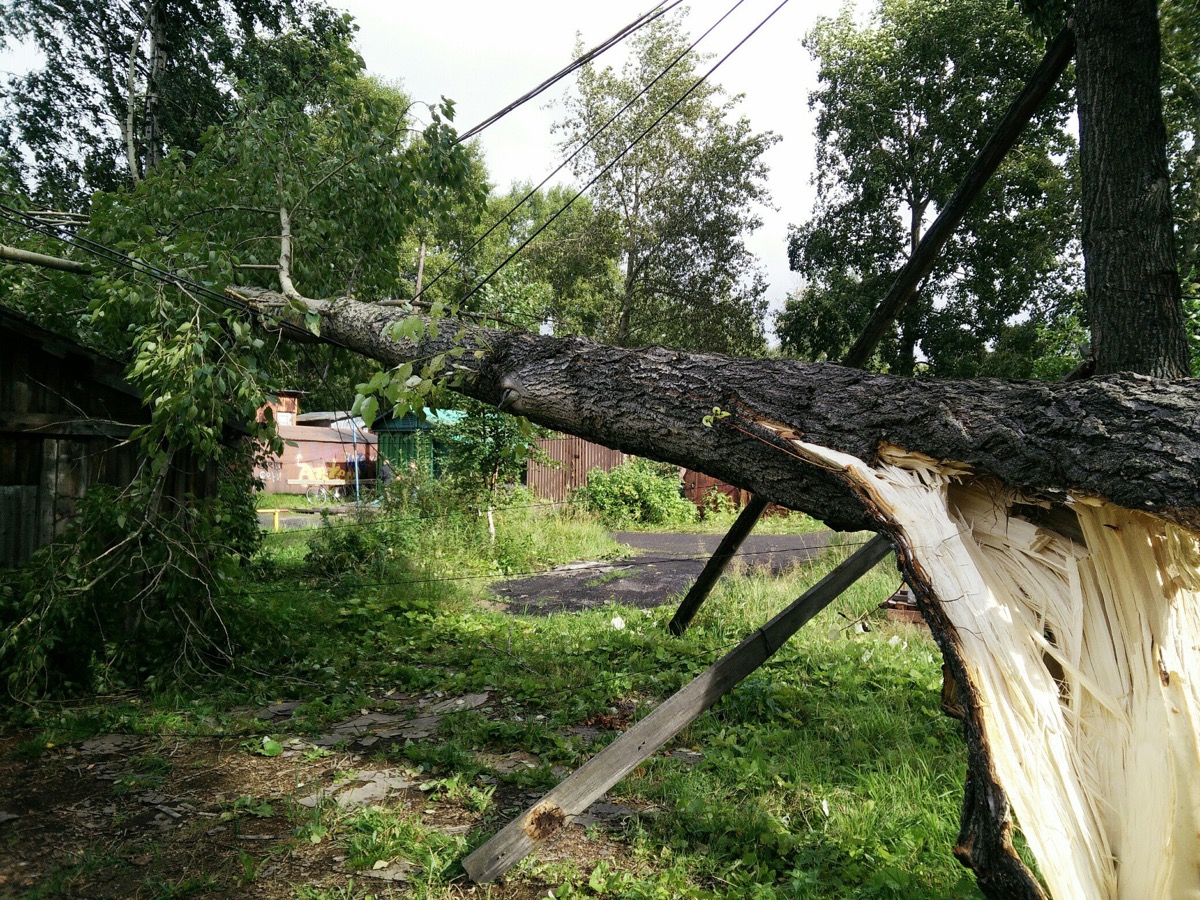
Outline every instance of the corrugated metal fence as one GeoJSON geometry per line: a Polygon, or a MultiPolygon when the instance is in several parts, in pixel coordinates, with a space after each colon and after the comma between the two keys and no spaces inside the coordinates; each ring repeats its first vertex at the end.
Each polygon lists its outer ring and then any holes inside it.
{"type": "Polygon", "coordinates": [[[531,461],[528,466],[527,484],[537,498],[552,501],[565,501],[571,492],[586,483],[588,473],[597,468],[608,471],[622,464],[627,458],[626,453],[589,442],[577,437],[537,439],[537,444],[550,460],[550,465],[531,461]]]}

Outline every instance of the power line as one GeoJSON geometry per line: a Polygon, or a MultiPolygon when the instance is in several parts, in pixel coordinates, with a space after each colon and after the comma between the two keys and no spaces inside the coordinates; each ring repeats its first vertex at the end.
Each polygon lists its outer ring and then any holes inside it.
{"type": "MultiPolygon", "coordinates": [[[[147,275],[163,283],[182,288],[208,298],[227,308],[233,308],[250,316],[261,315],[261,311],[226,294],[220,293],[193,280],[129,256],[98,242],[76,236],[68,237],[32,215],[0,202],[0,218],[51,238],[127,269],[147,275]]],[[[699,78],[679,97],[638,135],[559,209],[462,297],[457,302],[462,303],[473,296],[567,210],[576,201],[677,108],[777,13],[789,0],[782,0],[767,16],[699,78]]],[[[284,320],[280,320],[279,325],[283,331],[311,340],[313,336],[309,331],[284,320]]],[[[693,47],[745,0],[739,1],[694,43],[693,47]]],[[[332,338],[321,336],[319,341],[348,350],[346,345],[332,338]]],[[[536,188],[504,217],[506,218],[535,192],[536,188]]],[[[686,51],[654,80],[661,79],[686,51]]],[[[435,277],[434,281],[443,276],[461,257],[435,277]]],[[[647,22],[668,11],[664,9],[647,22]]],[[[561,170],[561,166],[542,183],[561,170]]],[[[564,162],[563,167],[574,157],[564,162]]],[[[593,139],[599,131],[587,140],[593,139]]],[[[601,130],[611,124],[611,120],[601,130]]]]}
{"type": "Polygon", "coordinates": [[[507,105],[458,137],[457,142],[463,142],[475,136],[497,121],[539,95],[561,80],[598,57],[644,26],[665,14],[680,4],[683,0],[674,0],[665,5],[661,3],[639,17],[612,36],[586,52],[533,89],[507,105]]]}
{"type": "MultiPolygon", "coordinates": [[[[259,726],[238,730],[211,730],[139,732],[131,731],[108,730],[104,733],[143,737],[149,741],[163,737],[205,739],[257,737],[272,734],[294,733],[285,730],[291,719],[278,722],[262,721],[259,726]]],[[[576,694],[628,678],[632,679],[663,672],[663,664],[657,663],[643,669],[624,672],[617,672],[604,677],[551,690],[532,694],[525,693],[522,702],[513,706],[529,708],[537,706],[547,700],[566,694],[576,694]]],[[[677,654],[672,658],[677,661],[689,661],[706,662],[698,652],[693,658],[677,654]]],[[[359,737],[368,737],[370,732],[359,735],[345,735],[345,742],[350,745],[359,737]]],[[[319,732],[324,729],[310,729],[308,733],[319,732]]],[[[678,674],[686,674],[686,669],[682,669],[678,674]]],[[[549,673],[536,673],[545,676],[549,673]]]]}
{"type": "MultiPolygon", "coordinates": [[[[507,579],[531,577],[551,574],[552,570],[532,570],[500,575],[493,573],[368,582],[357,582],[355,588],[394,587],[502,578],[507,579]]],[[[707,560],[712,554],[677,556],[652,558],[640,557],[626,561],[600,562],[577,566],[569,572],[582,572],[605,568],[632,568],[640,566],[653,567],[677,562],[707,560]]],[[[864,545],[866,541],[859,541],[811,547],[803,547],[758,551],[739,551],[732,556],[748,557],[807,550],[817,551],[837,548],[850,548],[864,545]]],[[[286,593],[314,593],[333,589],[329,584],[305,587],[300,586],[243,591],[241,596],[259,596],[286,593]]]]}
{"type": "MultiPolygon", "coordinates": [[[[353,521],[334,524],[324,523],[313,528],[303,528],[291,529],[296,532],[307,532],[319,529],[336,530],[351,528],[370,528],[375,526],[379,520],[374,519],[370,521],[353,521]]],[[[493,512],[502,513],[515,510],[536,509],[570,505],[572,500],[562,501],[541,501],[529,504],[517,504],[500,507],[493,507],[493,512]]],[[[437,513],[407,517],[419,521],[436,521],[454,517],[462,513],[437,513]]],[[[364,516],[384,516],[388,514],[383,511],[367,511],[364,516]]],[[[300,515],[309,515],[304,510],[287,510],[300,515]]],[[[290,533],[284,529],[278,532],[264,532],[269,535],[290,533]]],[[[324,510],[317,510],[315,514],[321,514],[324,510]]],[[[344,441],[341,446],[348,446],[344,441]]],[[[280,496],[293,496],[291,495],[276,495],[280,496]]],[[[263,509],[256,512],[262,513],[263,509]]]]}
{"type": "MultiPolygon", "coordinates": [[[[35,216],[4,203],[0,202],[0,219],[30,231],[41,234],[64,244],[138,274],[142,274],[160,282],[207,298],[227,308],[235,309],[249,316],[262,316],[261,311],[225,293],[218,292],[194,280],[159,267],[121,252],[104,244],[76,235],[64,235],[55,227],[48,225],[35,216]]],[[[282,319],[278,323],[280,330],[312,340],[315,336],[306,329],[282,319]]],[[[322,342],[345,349],[350,349],[336,339],[321,337],[322,342]]],[[[196,300],[197,304],[211,314],[217,315],[216,311],[196,300]]]]}
{"type": "MultiPolygon", "coordinates": [[[[606,130],[623,114],[648,93],[650,89],[662,79],[735,11],[746,1],[738,0],[724,14],[686,48],[677,55],[669,64],[581,142],[579,146],[480,236],[452,260],[412,298],[418,299],[435,284],[466,259],[468,255],[510,218],[556,175],[564,169],[600,135],[606,130]]],[[[531,321],[541,321],[532,316],[522,316],[531,321]]],[[[397,306],[404,301],[395,301],[397,306]]]]}
{"type": "Polygon", "coordinates": [[[727,60],[769,21],[789,0],[782,0],[763,20],[697,80],[659,116],[639,134],[556,212],[548,219],[486,276],[462,297],[457,302],[462,303],[474,296],[489,280],[497,274],[591,187],[604,176],[631,150],[676,109],[727,60]]]}
{"type": "MultiPolygon", "coordinates": [[[[300,528],[290,530],[297,532],[305,532],[320,529],[337,530],[351,528],[369,528],[375,525],[374,520],[365,522],[345,522],[337,524],[324,523],[314,528],[300,528]]],[[[515,510],[543,508],[549,506],[558,506],[567,505],[570,501],[543,501],[538,503],[517,505],[502,507],[494,507],[492,512],[501,513],[515,510]]],[[[434,521],[454,517],[461,513],[440,513],[434,514],[408,517],[419,521],[434,521]]],[[[269,535],[290,533],[284,529],[278,532],[270,531],[264,533],[269,535]]],[[[302,510],[286,510],[302,515],[309,514],[302,510]]],[[[370,511],[366,515],[374,516],[384,514],[370,511]]],[[[342,441],[342,447],[347,446],[346,442],[342,441]]],[[[325,512],[318,509],[318,513],[325,512]]],[[[263,513],[262,509],[256,512],[263,513]]]]}

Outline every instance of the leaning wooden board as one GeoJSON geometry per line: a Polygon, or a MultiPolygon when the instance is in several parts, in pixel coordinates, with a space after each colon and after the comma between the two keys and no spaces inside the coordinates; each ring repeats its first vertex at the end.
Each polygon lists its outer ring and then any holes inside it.
{"type": "Polygon", "coordinates": [[[578,815],[757,668],[786,642],[790,637],[892,550],[887,538],[877,535],[770,621],[747,637],[734,649],[597,754],[462,862],[465,870],[475,883],[493,881],[578,815]]]}

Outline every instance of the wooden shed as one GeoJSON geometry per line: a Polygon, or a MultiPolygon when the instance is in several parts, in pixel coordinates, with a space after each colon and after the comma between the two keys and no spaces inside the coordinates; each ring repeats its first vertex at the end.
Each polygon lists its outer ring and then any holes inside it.
{"type": "Polygon", "coordinates": [[[459,410],[447,409],[435,411],[425,407],[424,415],[418,416],[410,412],[401,417],[395,417],[389,412],[379,417],[372,426],[372,431],[378,436],[380,460],[394,473],[402,474],[414,468],[419,470],[428,477],[440,477],[445,448],[432,438],[431,429],[436,425],[452,425],[462,421],[467,414],[459,410]]]}
{"type": "Polygon", "coordinates": [[[282,455],[267,460],[255,472],[264,493],[285,494],[306,494],[315,499],[323,490],[336,495],[351,495],[357,483],[374,482],[376,475],[376,437],[355,425],[352,419],[348,428],[300,424],[275,426],[284,444],[282,455]]]}
{"type": "MultiPolygon", "coordinates": [[[[127,440],[134,428],[150,421],[139,392],[123,378],[123,365],[46,329],[17,314],[0,308],[0,567],[11,567],[27,560],[33,552],[59,536],[76,513],[78,503],[92,484],[106,484],[121,488],[131,483],[142,460],[136,444],[127,440]]],[[[189,457],[176,453],[163,495],[185,503],[189,498],[212,495],[216,487],[216,471],[199,469],[189,457]]]]}

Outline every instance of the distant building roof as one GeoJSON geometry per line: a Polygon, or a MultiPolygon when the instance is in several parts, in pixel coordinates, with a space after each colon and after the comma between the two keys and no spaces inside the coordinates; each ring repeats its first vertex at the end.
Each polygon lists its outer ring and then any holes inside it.
{"type": "Polygon", "coordinates": [[[296,415],[296,424],[303,425],[318,425],[330,427],[335,423],[355,418],[349,410],[339,410],[335,411],[315,411],[296,415]]]}
{"type": "Polygon", "coordinates": [[[435,411],[427,407],[423,411],[423,418],[413,413],[409,413],[398,419],[392,416],[390,412],[377,418],[371,427],[374,432],[409,433],[429,430],[434,424],[454,424],[463,420],[467,414],[461,410],[445,409],[435,411]]]}
{"type": "Polygon", "coordinates": [[[342,430],[318,425],[299,424],[297,425],[277,425],[276,430],[280,438],[287,442],[312,442],[345,444],[349,446],[355,443],[376,443],[377,439],[372,433],[359,430],[356,435],[349,429],[342,430]]]}

